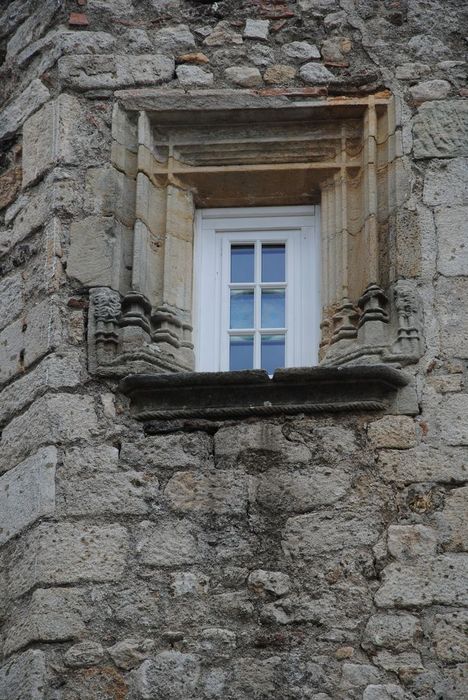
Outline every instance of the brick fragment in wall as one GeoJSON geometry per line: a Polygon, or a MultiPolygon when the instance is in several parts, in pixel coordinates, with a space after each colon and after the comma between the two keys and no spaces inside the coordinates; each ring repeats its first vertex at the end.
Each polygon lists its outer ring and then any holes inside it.
{"type": "Polygon", "coordinates": [[[14,418],[4,429],[0,443],[0,471],[5,471],[14,466],[31,451],[44,444],[73,442],[78,440],[89,441],[97,435],[98,423],[93,398],[88,396],[61,394],[45,395],[35,401],[24,413],[14,418]]]}
{"type": "Polygon", "coordinates": [[[39,303],[23,313],[22,317],[12,323],[0,332],[0,383],[6,382],[16,375],[25,371],[29,366],[58,345],[61,338],[61,324],[59,312],[56,305],[48,299],[39,303]]]}
{"type": "Polygon", "coordinates": [[[44,651],[36,650],[29,650],[5,663],[0,667],[0,697],[10,700],[40,700],[45,700],[46,678],[47,677],[44,651]]]}
{"type": "Polygon", "coordinates": [[[32,114],[43,104],[49,99],[50,93],[44,84],[38,79],[34,79],[24,91],[20,93],[17,97],[12,99],[8,105],[3,110],[0,116],[0,139],[4,139],[14,135],[28,117],[32,114]]]}
{"type": "Polygon", "coordinates": [[[154,85],[166,82],[173,78],[175,69],[174,59],[161,54],[146,54],[135,56],[130,56],[109,54],[97,56],[64,56],[58,60],[59,78],[64,86],[80,90],[105,89],[115,89],[121,87],[130,87],[136,85],[154,85]]]}
{"type": "Polygon", "coordinates": [[[55,472],[57,460],[57,452],[55,447],[45,447],[0,477],[0,545],[2,545],[40,517],[50,515],[55,511],[55,472]]]}
{"type": "Polygon", "coordinates": [[[122,577],[127,561],[129,550],[128,534],[126,528],[115,524],[111,525],[93,526],[80,523],[43,523],[28,532],[19,542],[10,555],[8,569],[8,590],[10,598],[16,598],[39,584],[60,585],[84,581],[109,582],[118,580],[122,577]]]}
{"type": "Polygon", "coordinates": [[[468,155],[468,105],[465,101],[445,100],[447,101],[427,102],[420,107],[414,119],[413,129],[414,147],[414,156],[418,159],[429,158],[454,157],[468,155]]]}

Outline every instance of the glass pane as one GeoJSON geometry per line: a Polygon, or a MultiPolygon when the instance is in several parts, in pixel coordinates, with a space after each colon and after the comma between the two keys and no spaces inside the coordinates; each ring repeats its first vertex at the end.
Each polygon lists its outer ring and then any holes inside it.
{"type": "Polygon", "coordinates": [[[261,343],[261,367],[266,370],[271,376],[277,368],[285,367],[285,335],[269,335],[267,336],[262,336],[261,343]]]}
{"type": "Polygon", "coordinates": [[[254,290],[235,289],[230,291],[230,328],[254,328],[254,290]]]}
{"type": "Polygon", "coordinates": [[[236,370],[253,369],[253,353],[254,341],[253,336],[230,336],[230,355],[229,370],[236,370]]]}
{"type": "Polygon", "coordinates": [[[285,244],[264,244],[262,247],[262,282],[278,282],[285,281],[285,244]]]}
{"type": "Polygon", "coordinates": [[[231,282],[235,283],[240,282],[254,282],[254,245],[231,245],[231,282]]]}
{"type": "Polygon", "coordinates": [[[261,297],[261,328],[285,328],[285,289],[263,289],[261,297]]]}

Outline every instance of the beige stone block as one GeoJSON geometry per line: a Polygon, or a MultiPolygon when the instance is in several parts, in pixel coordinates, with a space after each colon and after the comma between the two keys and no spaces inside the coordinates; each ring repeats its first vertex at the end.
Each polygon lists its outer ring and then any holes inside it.
{"type": "Polygon", "coordinates": [[[178,472],[170,479],[163,493],[173,510],[181,512],[228,514],[241,514],[246,512],[247,502],[247,480],[244,472],[217,470],[209,474],[202,474],[191,471],[178,472]]]}
{"type": "Polygon", "coordinates": [[[438,271],[447,276],[468,275],[468,237],[467,232],[468,210],[468,206],[462,207],[455,206],[447,208],[446,207],[437,209],[435,216],[438,240],[438,271]]]}
{"type": "Polygon", "coordinates": [[[87,286],[109,286],[118,289],[118,277],[113,263],[118,255],[119,246],[114,234],[114,217],[90,216],[78,221],[73,222],[70,227],[70,248],[68,258],[67,272],[68,276],[87,286]]]}
{"type": "Polygon", "coordinates": [[[371,423],[368,427],[368,434],[371,444],[377,448],[386,448],[407,449],[415,446],[417,442],[416,435],[416,427],[413,419],[406,416],[385,416],[385,417],[371,423]]]}
{"type": "Polygon", "coordinates": [[[440,277],[436,283],[435,312],[440,320],[440,339],[442,355],[446,357],[468,358],[468,277],[449,278],[440,277]]]}
{"type": "Polygon", "coordinates": [[[468,551],[468,486],[454,489],[447,493],[444,508],[436,512],[434,516],[439,528],[439,536],[444,545],[444,548],[449,551],[468,551]]]}
{"type": "Polygon", "coordinates": [[[446,100],[442,101],[425,102],[419,109],[413,123],[414,155],[416,159],[429,158],[454,157],[468,155],[468,104],[461,100],[446,100]]]}
{"type": "Polygon", "coordinates": [[[468,625],[468,611],[464,610],[459,610],[436,616],[436,622],[433,633],[434,650],[437,657],[442,660],[450,663],[457,662],[466,662],[468,659],[468,638],[466,634],[466,630],[468,625]]]}
{"type": "Polygon", "coordinates": [[[407,484],[417,482],[426,482],[431,481],[445,483],[443,482],[464,483],[468,477],[468,468],[464,449],[457,450],[437,449],[427,446],[422,446],[408,451],[394,450],[384,450],[379,453],[378,461],[381,475],[385,482],[407,484]]]}
{"type": "Polygon", "coordinates": [[[200,559],[200,553],[193,525],[187,521],[170,521],[156,524],[146,521],[141,524],[141,530],[136,549],[139,554],[142,563],[149,566],[177,566],[194,563],[200,559]]]}
{"type": "Polygon", "coordinates": [[[440,403],[437,412],[436,419],[440,437],[446,444],[453,445],[468,445],[468,394],[462,393],[460,394],[452,394],[446,395],[440,403]]]}

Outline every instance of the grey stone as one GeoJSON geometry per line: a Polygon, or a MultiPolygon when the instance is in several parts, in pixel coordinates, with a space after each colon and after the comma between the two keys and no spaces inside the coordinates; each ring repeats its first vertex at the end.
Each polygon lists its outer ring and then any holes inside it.
{"type": "Polygon", "coordinates": [[[192,654],[185,654],[178,651],[164,651],[156,656],[151,660],[144,661],[140,668],[132,674],[131,686],[141,700],[152,700],[156,697],[160,696],[170,700],[181,700],[181,698],[189,698],[193,693],[200,677],[200,666],[198,657],[192,654]]]}
{"type": "Polygon", "coordinates": [[[411,37],[408,42],[408,47],[417,59],[429,62],[439,61],[447,57],[450,53],[450,49],[438,38],[427,33],[416,35],[411,37]]]}
{"type": "Polygon", "coordinates": [[[154,641],[150,639],[139,640],[141,639],[128,638],[121,641],[108,648],[107,652],[114,662],[116,666],[125,670],[130,670],[141,664],[143,661],[149,657],[154,646],[154,641]]]}
{"type": "Polygon", "coordinates": [[[141,533],[137,545],[137,551],[143,564],[150,566],[177,566],[196,562],[200,557],[197,541],[193,533],[193,528],[189,522],[176,521],[156,524],[148,522],[141,523],[141,533]]]}
{"type": "Polygon", "coordinates": [[[274,623],[284,625],[310,622],[319,625],[325,625],[327,620],[332,613],[332,609],[333,603],[331,597],[313,598],[306,595],[292,595],[278,600],[263,606],[261,613],[262,620],[267,623],[274,623]]]}
{"type": "Polygon", "coordinates": [[[373,615],[368,621],[363,636],[364,649],[369,643],[376,647],[390,648],[395,650],[400,651],[412,646],[416,643],[417,639],[422,633],[418,618],[413,615],[402,614],[398,615],[384,614],[373,615]]]}
{"type": "Polygon", "coordinates": [[[41,449],[35,454],[0,477],[0,545],[2,545],[40,517],[50,515],[55,511],[55,474],[57,459],[57,452],[55,447],[47,447],[41,449]]]}
{"type": "Polygon", "coordinates": [[[0,16],[0,37],[2,38],[12,33],[17,26],[27,18],[30,10],[27,0],[14,0],[7,3],[4,10],[0,16]]]}
{"type": "Polygon", "coordinates": [[[363,700],[405,700],[405,694],[402,688],[394,684],[387,684],[383,685],[377,684],[372,684],[367,686],[364,691],[363,700]]]}
{"type": "Polygon", "coordinates": [[[195,86],[199,87],[212,85],[214,80],[213,73],[206,71],[198,66],[186,65],[181,65],[177,67],[176,72],[177,77],[181,85],[185,87],[195,86]]]}
{"type": "Polygon", "coordinates": [[[129,28],[125,38],[126,40],[126,45],[131,49],[132,53],[149,53],[153,48],[153,44],[149,37],[148,33],[145,29],[129,28]]]}
{"type": "Polygon", "coordinates": [[[79,589],[57,588],[38,589],[33,592],[31,600],[23,614],[17,616],[15,623],[7,629],[4,645],[4,654],[10,654],[32,642],[42,641],[62,641],[79,637],[85,630],[85,623],[89,620],[90,612],[85,603],[83,592],[79,589]]]}
{"type": "Polygon", "coordinates": [[[225,77],[231,82],[243,87],[256,87],[262,84],[262,79],[259,70],[256,68],[244,66],[237,67],[230,67],[225,70],[225,77]]]}
{"type": "Polygon", "coordinates": [[[274,61],[274,53],[270,46],[264,44],[258,43],[254,43],[249,48],[249,58],[252,63],[258,67],[263,68],[273,63],[274,61]]]}
{"type": "Polygon", "coordinates": [[[76,668],[77,667],[96,666],[104,659],[104,649],[100,643],[90,640],[85,640],[74,645],[68,649],[64,655],[64,661],[67,666],[76,668]]]}
{"type": "Polygon", "coordinates": [[[437,615],[432,637],[434,642],[436,656],[440,659],[449,663],[460,662],[466,662],[468,659],[468,639],[466,633],[466,629],[468,622],[468,612],[464,609],[437,615]]]}
{"type": "Polygon", "coordinates": [[[21,415],[13,419],[4,430],[0,444],[0,471],[13,467],[31,450],[36,449],[43,444],[71,442],[75,440],[90,440],[97,432],[97,420],[92,397],[62,394],[41,397],[21,415]]]}
{"type": "Polygon", "coordinates": [[[28,311],[23,313],[23,317],[15,321],[0,332],[0,383],[4,382],[21,373],[47,353],[55,349],[59,343],[62,330],[58,308],[47,299],[33,306],[29,307],[28,311]]]}
{"type": "Polygon", "coordinates": [[[118,242],[115,236],[113,217],[91,216],[71,224],[70,231],[70,250],[68,260],[67,273],[69,277],[77,280],[88,287],[98,286],[115,286],[115,264],[117,260],[118,242]]]}
{"type": "Polygon", "coordinates": [[[60,0],[46,0],[41,3],[40,12],[36,12],[29,15],[28,19],[22,24],[7,43],[7,56],[12,57],[19,53],[24,47],[39,38],[44,32],[50,24],[61,5],[60,0]]]}
{"type": "Polygon", "coordinates": [[[258,569],[251,572],[248,579],[249,588],[259,595],[263,595],[267,592],[279,596],[285,595],[290,590],[291,584],[290,577],[286,574],[282,572],[258,569]]]}
{"type": "Polygon", "coordinates": [[[247,502],[247,487],[244,474],[240,472],[218,470],[210,474],[200,474],[193,471],[177,472],[169,481],[164,492],[165,497],[173,509],[181,512],[231,514],[240,514],[246,512],[247,502]]]}
{"type": "Polygon", "coordinates": [[[267,40],[269,33],[269,24],[270,24],[268,20],[260,20],[248,19],[247,18],[243,34],[244,38],[267,40]]]}
{"type": "Polygon", "coordinates": [[[417,606],[427,606],[435,604],[459,606],[467,604],[468,600],[466,585],[466,578],[468,574],[468,557],[464,555],[447,554],[438,556],[429,561],[421,561],[415,566],[393,563],[386,567],[383,572],[383,583],[375,595],[375,601],[378,607],[392,607],[403,608],[417,606]]]}
{"type": "Polygon", "coordinates": [[[45,656],[43,652],[39,650],[28,650],[22,654],[13,658],[0,668],[0,696],[6,700],[45,700],[46,682],[46,669],[45,656]]]}
{"type": "Polygon", "coordinates": [[[446,551],[468,551],[468,486],[453,489],[448,492],[445,501],[444,508],[433,515],[438,523],[439,538],[443,543],[446,551]]]}
{"type": "Polygon", "coordinates": [[[437,421],[440,435],[445,443],[452,445],[468,445],[468,423],[466,419],[468,407],[468,394],[463,393],[458,395],[445,395],[438,408],[437,415],[437,421]]]}
{"type": "Polygon", "coordinates": [[[195,433],[175,434],[150,436],[122,443],[120,455],[121,460],[136,468],[159,469],[201,469],[209,465],[212,446],[212,439],[206,433],[196,432],[195,433]]]}
{"type": "MultiPolygon", "coordinates": [[[[440,322],[440,344],[443,355],[450,357],[463,358],[468,358],[468,279],[464,277],[442,277],[436,283],[435,312],[440,322]]],[[[453,406],[453,402],[447,406],[453,406]]],[[[444,418],[448,420],[448,414],[444,418]]]]}
{"type": "Polygon", "coordinates": [[[57,473],[57,508],[66,515],[145,515],[149,509],[146,499],[157,492],[158,481],[154,478],[145,479],[142,474],[133,470],[125,470],[118,467],[118,451],[115,447],[105,445],[98,447],[73,448],[66,452],[63,462],[57,473]]]}
{"type": "Polygon", "coordinates": [[[351,486],[351,473],[339,468],[330,468],[317,465],[306,469],[297,469],[292,472],[281,469],[271,469],[260,476],[256,482],[256,500],[262,506],[274,512],[281,511],[301,513],[309,511],[318,506],[331,504],[342,498],[349,490],[351,486]]]}
{"type": "Polygon", "coordinates": [[[384,650],[378,652],[375,656],[375,663],[383,669],[397,674],[401,676],[408,674],[414,675],[420,673],[424,670],[420,654],[415,652],[404,652],[397,654],[390,653],[389,651],[384,650]]]}
{"type": "Polygon", "coordinates": [[[407,80],[411,81],[418,80],[427,76],[431,73],[431,69],[429,65],[422,63],[416,63],[405,63],[401,65],[396,67],[396,78],[399,80],[407,80]]]}
{"type": "Polygon", "coordinates": [[[24,306],[23,297],[23,282],[21,274],[16,274],[0,281],[0,297],[2,300],[2,304],[0,307],[0,329],[2,329],[14,320],[21,312],[24,306]]]}
{"type": "Polygon", "coordinates": [[[59,389],[67,387],[71,388],[80,384],[82,379],[82,367],[76,355],[68,354],[62,357],[55,354],[51,354],[44,358],[38,365],[2,390],[2,401],[0,405],[0,425],[4,424],[14,413],[23,409],[36,398],[50,389],[59,389]]]}
{"type": "Polygon", "coordinates": [[[413,135],[414,155],[415,159],[450,157],[468,155],[468,103],[454,100],[447,100],[439,102],[426,102],[419,109],[413,123],[413,135]]]}
{"type": "Polygon", "coordinates": [[[223,628],[207,628],[202,630],[199,643],[199,649],[211,658],[222,659],[231,657],[237,645],[236,633],[231,630],[223,628]]]}
{"type": "Polygon", "coordinates": [[[336,80],[335,76],[324,66],[320,64],[309,62],[302,66],[299,72],[300,77],[305,83],[313,85],[324,85],[336,80]]]}
{"type": "Polygon", "coordinates": [[[9,569],[10,596],[15,597],[21,595],[37,584],[66,584],[81,581],[107,582],[120,579],[126,565],[128,550],[128,537],[126,528],[116,525],[93,526],[79,523],[45,523],[39,525],[25,536],[11,558],[9,569]]]}
{"type": "Polygon", "coordinates": [[[265,659],[261,659],[253,657],[248,657],[238,658],[234,664],[232,690],[233,695],[236,699],[243,700],[257,696],[260,699],[274,698],[278,688],[278,678],[281,661],[281,658],[273,656],[265,659]]]}
{"type": "Polygon", "coordinates": [[[465,228],[468,215],[468,206],[460,207],[455,206],[448,208],[444,207],[437,210],[435,214],[435,220],[438,238],[439,249],[438,264],[438,271],[444,275],[449,276],[455,276],[468,275],[468,246],[466,240],[466,233],[465,228]]]}
{"type": "Polygon", "coordinates": [[[287,464],[295,464],[307,462],[311,459],[311,451],[303,442],[287,439],[283,433],[281,426],[273,423],[259,421],[254,423],[245,423],[235,427],[223,426],[216,432],[214,440],[215,454],[218,459],[229,458],[238,458],[242,464],[242,456],[253,455],[258,461],[259,453],[266,453],[266,464],[271,465],[272,459],[277,455],[281,462],[287,464]]]}
{"type": "Polygon", "coordinates": [[[417,442],[416,437],[416,427],[413,419],[406,416],[386,416],[369,424],[368,431],[369,438],[373,446],[377,448],[388,448],[407,449],[415,446],[417,442]]]}
{"type": "Polygon", "coordinates": [[[381,679],[381,674],[377,668],[368,664],[356,663],[343,663],[342,670],[340,687],[346,690],[365,687],[370,684],[377,684],[381,679]]]}
{"type": "Polygon", "coordinates": [[[4,139],[10,137],[20,128],[27,118],[49,99],[51,93],[39,79],[34,79],[25,90],[22,91],[18,97],[13,100],[4,108],[0,117],[0,139],[4,139]]]}
{"type": "Polygon", "coordinates": [[[435,531],[431,528],[419,524],[415,525],[390,525],[388,529],[388,550],[392,556],[401,561],[410,561],[414,559],[423,558],[427,560],[436,555],[437,539],[435,531]]]}
{"type": "Polygon", "coordinates": [[[108,0],[87,0],[87,6],[90,13],[109,13],[116,17],[124,17],[133,15],[134,11],[132,0],[112,0],[110,6],[108,0]]]}
{"type": "Polygon", "coordinates": [[[289,518],[284,529],[282,546],[285,554],[294,559],[298,558],[306,560],[312,559],[316,556],[328,552],[373,544],[378,538],[379,534],[379,522],[372,522],[367,518],[360,520],[352,515],[347,520],[342,514],[338,517],[336,513],[332,511],[318,513],[313,513],[289,518]]]}
{"type": "Polygon", "coordinates": [[[134,56],[107,54],[109,55],[90,56],[84,55],[61,57],[58,62],[59,77],[63,84],[80,90],[111,89],[136,85],[153,85],[171,80],[175,69],[174,59],[161,54],[146,54],[134,56]]]}
{"type": "Polygon", "coordinates": [[[84,54],[107,53],[114,48],[115,38],[109,33],[97,31],[72,31],[54,30],[39,40],[29,45],[16,56],[17,65],[24,67],[31,59],[40,54],[42,59],[36,69],[36,73],[40,75],[53,66],[62,55],[79,53],[84,54]]]}
{"type": "Polygon", "coordinates": [[[289,58],[302,62],[306,62],[315,59],[320,59],[320,52],[317,46],[306,41],[295,41],[283,45],[282,48],[283,53],[289,58]]]}
{"type": "Polygon", "coordinates": [[[166,27],[157,32],[154,37],[157,48],[163,53],[171,53],[176,55],[183,52],[195,49],[196,45],[194,37],[188,26],[183,24],[172,27],[166,27]]]}
{"type": "Polygon", "coordinates": [[[347,59],[347,54],[352,50],[352,41],[347,37],[342,37],[338,36],[336,37],[331,37],[323,41],[321,45],[321,54],[324,61],[330,65],[336,64],[341,67],[349,65],[349,61],[347,59]]]}
{"type": "Polygon", "coordinates": [[[445,80],[434,79],[432,80],[422,82],[410,88],[410,92],[411,96],[416,103],[420,103],[432,100],[440,100],[444,99],[450,94],[451,86],[449,82],[445,80]]]}
{"type": "Polygon", "coordinates": [[[202,595],[207,593],[209,589],[209,582],[210,580],[206,575],[188,571],[181,571],[172,575],[171,587],[175,596],[192,595],[202,595]]]}
{"type": "Polygon", "coordinates": [[[414,482],[425,482],[429,481],[455,483],[465,482],[467,478],[468,469],[462,452],[434,449],[428,446],[421,446],[420,448],[404,451],[397,450],[381,451],[379,455],[380,472],[384,480],[390,483],[394,482],[406,484],[414,482]]]}
{"type": "Polygon", "coordinates": [[[423,199],[425,203],[430,206],[436,206],[449,207],[455,205],[459,205],[468,204],[468,158],[455,158],[448,160],[435,160],[430,163],[425,175],[423,199]]]}
{"type": "Polygon", "coordinates": [[[241,35],[232,29],[227,21],[220,21],[206,37],[203,43],[208,46],[223,46],[231,44],[242,44],[243,40],[241,35]]]}

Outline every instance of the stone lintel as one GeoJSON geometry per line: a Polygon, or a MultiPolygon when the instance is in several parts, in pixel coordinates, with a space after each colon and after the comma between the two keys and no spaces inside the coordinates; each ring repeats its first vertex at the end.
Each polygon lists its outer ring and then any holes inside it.
{"type": "Polygon", "coordinates": [[[238,372],[186,373],[130,375],[121,381],[120,388],[131,400],[132,414],[140,420],[188,418],[222,418],[243,417],[251,415],[271,415],[327,412],[384,410],[398,389],[407,385],[410,380],[402,371],[383,365],[370,366],[297,368],[277,370],[271,379],[264,370],[250,370],[238,372]]]}

